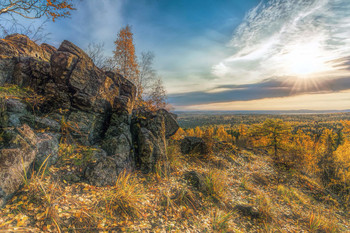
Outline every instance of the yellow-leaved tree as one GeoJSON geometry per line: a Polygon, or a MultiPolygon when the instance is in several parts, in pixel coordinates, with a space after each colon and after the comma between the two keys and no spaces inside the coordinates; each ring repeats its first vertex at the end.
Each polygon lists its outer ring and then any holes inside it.
{"type": "MultiPolygon", "coordinates": [[[[132,82],[137,87],[135,108],[145,108],[152,111],[155,111],[159,109],[165,109],[170,110],[171,106],[167,102],[167,98],[166,91],[161,78],[158,76],[153,68],[153,64],[154,54],[151,52],[145,52],[141,53],[141,59],[138,61],[135,50],[135,47],[133,41],[133,34],[131,31],[131,26],[127,25],[119,31],[115,44],[116,46],[113,59],[104,59],[104,63],[113,63],[111,64],[104,64],[104,68],[107,70],[113,70],[132,82]]],[[[91,55],[95,55],[92,50],[91,55]]],[[[98,47],[94,50],[98,51],[98,47]]]]}
{"type": "Polygon", "coordinates": [[[183,139],[186,135],[186,132],[181,128],[179,128],[175,134],[170,138],[173,140],[179,140],[183,139]]]}
{"type": "Polygon", "coordinates": [[[251,130],[251,136],[257,140],[255,144],[259,147],[265,147],[273,153],[275,159],[282,160],[280,161],[286,160],[281,152],[285,151],[288,145],[288,141],[291,131],[290,125],[286,123],[279,119],[266,119],[264,123],[256,125],[255,124],[251,130]]]}
{"type": "Polygon", "coordinates": [[[345,207],[349,208],[350,206],[350,140],[346,140],[342,145],[340,145],[334,153],[335,159],[335,179],[332,179],[332,183],[333,185],[336,189],[335,191],[339,194],[343,200],[345,207]]]}
{"type": "Polygon", "coordinates": [[[132,82],[137,88],[137,93],[136,98],[138,102],[141,98],[142,92],[142,88],[139,81],[139,69],[135,52],[135,47],[133,41],[133,34],[131,31],[131,26],[127,25],[119,31],[116,41],[114,42],[116,46],[114,53],[114,59],[116,64],[115,71],[120,74],[124,77],[132,82]]]}
{"type": "Polygon", "coordinates": [[[202,137],[203,135],[203,131],[197,126],[195,129],[195,136],[198,137],[202,137]]]}
{"type": "Polygon", "coordinates": [[[337,170],[338,175],[341,179],[341,181],[345,183],[348,182],[350,186],[350,141],[348,140],[347,140],[343,143],[345,144],[340,145],[334,154],[335,154],[335,158],[337,165],[338,163],[337,170]]]}

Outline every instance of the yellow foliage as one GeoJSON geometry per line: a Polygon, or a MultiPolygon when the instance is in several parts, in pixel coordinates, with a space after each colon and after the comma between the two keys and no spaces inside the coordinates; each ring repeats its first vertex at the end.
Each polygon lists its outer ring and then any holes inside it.
{"type": "Polygon", "coordinates": [[[240,136],[246,136],[248,131],[247,127],[245,126],[247,125],[241,124],[239,127],[239,132],[240,136]]]}
{"type": "Polygon", "coordinates": [[[343,132],[346,137],[350,138],[350,120],[345,120],[347,121],[342,121],[342,122],[343,128],[344,126],[343,132]]]}
{"type": "Polygon", "coordinates": [[[192,129],[187,129],[186,132],[187,136],[192,137],[196,136],[195,135],[195,133],[193,129],[191,128],[192,129]]]}
{"type": "Polygon", "coordinates": [[[350,186],[350,141],[348,140],[347,140],[343,143],[345,144],[340,145],[336,151],[334,153],[336,162],[338,166],[337,169],[338,176],[340,177],[342,182],[348,182],[350,186]]]}
{"type": "Polygon", "coordinates": [[[195,136],[198,137],[202,137],[203,135],[203,131],[197,126],[195,129],[195,136]]]}
{"type": "Polygon", "coordinates": [[[71,0],[45,0],[47,1],[46,8],[46,14],[51,17],[54,22],[56,18],[62,17],[66,17],[70,15],[70,11],[75,9],[71,3],[71,0]]]}
{"type": "Polygon", "coordinates": [[[170,138],[174,140],[179,140],[183,139],[186,135],[186,132],[181,128],[179,128],[175,134],[170,138]]]}
{"type": "Polygon", "coordinates": [[[127,26],[121,29],[118,34],[117,38],[115,42],[116,48],[114,52],[114,58],[116,62],[116,71],[132,82],[137,86],[137,100],[141,98],[142,93],[142,89],[139,81],[139,69],[135,52],[135,47],[133,41],[133,33],[131,32],[131,28],[128,24],[127,26]]]}
{"type": "Polygon", "coordinates": [[[227,132],[224,126],[222,125],[220,125],[216,132],[216,135],[215,135],[220,141],[233,142],[233,137],[229,134],[227,132]]]}

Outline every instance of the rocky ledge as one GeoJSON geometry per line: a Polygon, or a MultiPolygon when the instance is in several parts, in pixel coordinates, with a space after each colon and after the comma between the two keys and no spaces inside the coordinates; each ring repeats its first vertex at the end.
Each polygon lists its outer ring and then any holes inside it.
{"type": "Polygon", "coordinates": [[[123,170],[139,169],[144,172],[150,172],[159,158],[165,156],[166,150],[166,140],[177,131],[178,127],[174,115],[162,109],[155,112],[150,112],[144,109],[133,110],[134,106],[136,89],[132,83],[117,73],[103,71],[97,67],[84,51],[68,41],[63,41],[58,49],[46,44],[38,45],[24,35],[14,34],[0,40],[0,86],[24,88],[32,90],[36,97],[29,102],[24,98],[20,98],[10,92],[0,94],[0,205],[5,203],[8,198],[21,186],[24,174],[32,169],[41,165],[49,155],[48,164],[54,164],[58,159],[59,142],[64,139],[69,142],[93,147],[100,152],[95,156],[94,161],[88,164],[79,178],[92,184],[102,186],[115,184],[116,176],[123,170]]]}

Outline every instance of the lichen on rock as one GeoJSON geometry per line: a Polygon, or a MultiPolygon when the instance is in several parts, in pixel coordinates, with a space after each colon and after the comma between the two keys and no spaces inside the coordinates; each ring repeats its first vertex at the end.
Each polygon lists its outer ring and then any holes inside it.
{"type": "MultiPolygon", "coordinates": [[[[30,89],[35,95],[31,102],[26,101],[28,96],[0,96],[0,138],[4,138],[0,145],[0,198],[3,202],[18,189],[22,182],[19,176],[20,170],[28,170],[30,166],[38,167],[49,155],[48,165],[55,163],[58,158],[58,142],[64,139],[68,142],[88,146],[93,146],[102,151],[101,156],[87,165],[82,178],[92,184],[101,186],[114,184],[118,174],[124,170],[131,170],[138,168],[145,172],[151,171],[159,158],[166,155],[166,140],[177,131],[178,127],[174,115],[164,110],[153,112],[142,110],[133,111],[135,102],[136,86],[119,74],[111,72],[105,72],[94,65],[92,59],[81,49],[69,41],[63,41],[58,49],[46,44],[38,45],[26,36],[18,34],[14,34],[0,40],[0,86],[13,85],[19,88],[30,89]],[[21,147],[13,142],[16,138],[22,142],[21,147]],[[24,158],[24,168],[20,163],[20,158],[24,158]]],[[[75,176],[74,180],[80,179],[75,176]]]]}

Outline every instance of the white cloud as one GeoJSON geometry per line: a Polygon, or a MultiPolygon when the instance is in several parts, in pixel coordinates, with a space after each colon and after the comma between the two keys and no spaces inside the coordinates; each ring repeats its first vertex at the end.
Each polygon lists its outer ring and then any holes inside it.
{"type": "Polygon", "coordinates": [[[272,0],[267,3],[261,3],[247,14],[241,25],[237,28],[229,45],[236,51],[233,55],[214,65],[212,71],[219,79],[219,84],[236,84],[256,82],[269,77],[273,77],[316,75],[321,77],[326,73],[332,72],[336,69],[330,61],[350,55],[350,0],[272,0]]]}

